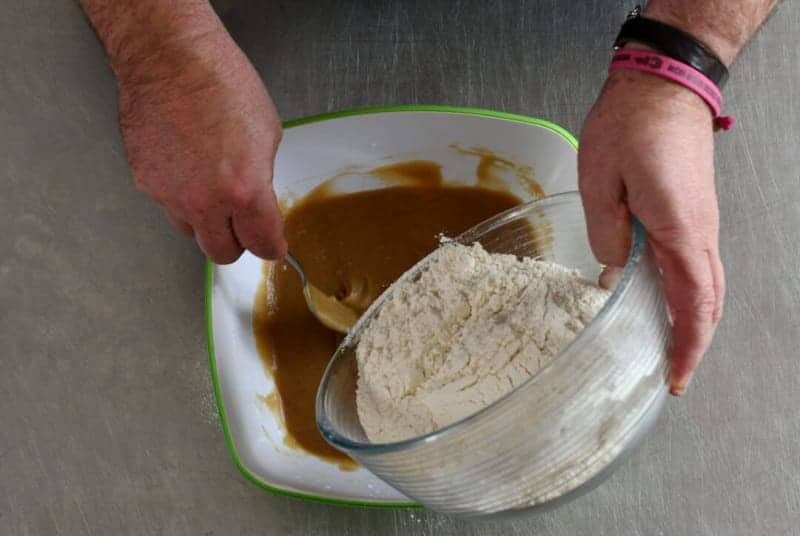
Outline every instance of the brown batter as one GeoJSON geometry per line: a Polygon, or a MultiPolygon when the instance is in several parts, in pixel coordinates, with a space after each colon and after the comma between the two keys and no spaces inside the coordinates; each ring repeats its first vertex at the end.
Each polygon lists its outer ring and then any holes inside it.
{"type": "MultiPolygon", "coordinates": [[[[376,169],[371,173],[380,179],[392,181],[400,186],[343,195],[331,195],[330,185],[323,185],[294,206],[285,216],[285,232],[290,249],[304,267],[310,280],[324,292],[334,295],[361,312],[404,272],[436,247],[439,235],[455,236],[483,220],[521,202],[520,198],[505,192],[480,188],[443,185],[440,166],[432,162],[414,161],[376,169]]],[[[270,269],[264,286],[270,290],[258,296],[254,313],[254,327],[259,349],[274,377],[280,397],[281,414],[291,442],[314,454],[341,463],[351,461],[326,443],[318,433],[315,421],[315,396],[321,377],[342,336],[318,323],[306,307],[298,275],[281,260],[270,269]]]]}

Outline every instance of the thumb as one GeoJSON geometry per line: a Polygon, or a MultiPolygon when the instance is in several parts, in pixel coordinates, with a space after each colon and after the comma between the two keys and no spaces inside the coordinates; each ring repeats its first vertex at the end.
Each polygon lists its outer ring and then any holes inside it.
{"type": "Polygon", "coordinates": [[[620,267],[625,264],[629,251],[631,239],[631,217],[625,201],[623,182],[619,179],[613,181],[601,180],[595,176],[581,181],[581,194],[590,244],[595,255],[600,262],[608,266],[620,267]]]}
{"type": "Polygon", "coordinates": [[[245,208],[235,209],[232,220],[234,232],[240,244],[257,256],[266,259],[276,259],[281,258],[286,254],[288,247],[283,234],[284,227],[277,199],[272,186],[262,189],[259,196],[245,208]]]}

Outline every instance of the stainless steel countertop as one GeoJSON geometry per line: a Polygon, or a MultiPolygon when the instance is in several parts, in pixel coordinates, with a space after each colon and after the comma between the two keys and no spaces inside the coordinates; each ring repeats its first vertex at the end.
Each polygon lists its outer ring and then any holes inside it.
{"type": "MultiPolygon", "coordinates": [[[[74,1],[9,1],[0,20],[0,478],[0,534],[330,534],[767,535],[800,534],[800,327],[797,231],[800,227],[800,56],[795,33],[800,26],[800,4],[785,1],[736,64],[726,91],[729,111],[739,118],[735,130],[718,136],[718,187],[722,212],[722,249],[729,281],[726,316],[693,388],[685,398],[671,401],[653,436],[610,481],[578,501],[542,516],[505,524],[473,524],[421,511],[379,511],[320,505],[272,495],[249,484],[231,463],[215,413],[206,357],[203,311],[203,258],[192,243],[171,230],[158,209],[131,185],[117,128],[114,84],[97,41],[74,1]]],[[[618,1],[466,2],[445,0],[428,2],[229,2],[224,20],[266,80],[284,119],[370,104],[429,103],[493,108],[551,119],[576,133],[601,83],[614,34],[630,4],[618,1]]]]}

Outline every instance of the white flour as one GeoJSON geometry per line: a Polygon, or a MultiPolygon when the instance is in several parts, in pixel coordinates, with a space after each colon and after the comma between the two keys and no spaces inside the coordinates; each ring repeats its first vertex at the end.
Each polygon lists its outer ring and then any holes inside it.
{"type": "Polygon", "coordinates": [[[597,314],[611,293],[578,276],[577,272],[556,264],[518,258],[512,255],[489,254],[480,245],[466,246],[451,243],[439,249],[428,267],[417,280],[401,284],[364,331],[356,351],[358,366],[357,409],[362,426],[371,442],[397,441],[437,430],[490,404],[529,378],[572,340],[577,332],[597,314]]]}

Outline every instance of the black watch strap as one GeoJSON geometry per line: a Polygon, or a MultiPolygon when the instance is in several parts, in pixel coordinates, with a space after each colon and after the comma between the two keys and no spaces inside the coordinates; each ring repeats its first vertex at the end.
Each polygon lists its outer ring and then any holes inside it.
{"type": "Polygon", "coordinates": [[[716,84],[721,90],[728,78],[728,70],[718,56],[691,35],[681,30],[666,24],[640,16],[638,6],[623,24],[614,44],[615,49],[623,46],[629,41],[637,41],[651,46],[660,52],[674,59],[689,65],[704,74],[716,84]]]}

